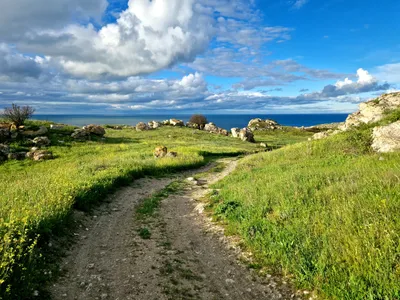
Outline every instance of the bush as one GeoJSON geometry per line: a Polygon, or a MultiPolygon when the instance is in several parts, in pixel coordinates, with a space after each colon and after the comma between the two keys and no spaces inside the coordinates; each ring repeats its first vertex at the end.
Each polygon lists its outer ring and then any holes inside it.
{"type": "Polygon", "coordinates": [[[28,106],[23,106],[21,107],[15,104],[12,104],[12,106],[8,108],[5,108],[2,117],[13,124],[18,127],[19,126],[24,125],[24,122],[32,116],[35,111],[36,110],[32,107],[28,106]]]}
{"type": "Polygon", "coordinates": [[[204,126],[208,123],[207,119],[204,115],[194,114],[196,115],[192,115],[189,122],[192,123],[197,124],[201,127],[199,128],[204,128],[204,126]]]}

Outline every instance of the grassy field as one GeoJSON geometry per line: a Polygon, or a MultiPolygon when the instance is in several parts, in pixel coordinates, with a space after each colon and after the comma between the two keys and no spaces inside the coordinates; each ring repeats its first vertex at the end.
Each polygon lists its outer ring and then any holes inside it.
{"type": "MultiPolygon", "coordinates": [[[[244,158],[236,171],[215,186],[219,190],[210,196],[210,208],[215,217],[225,224],[229,234],[240,234],[244,243],[255,255],[256,263],[272,272],[282,273],[292,276],[299,288],[316,290],[323,298],[336,299],[400,299],[400,153],[376,155],[370,149],[372,125],[334,136],[324,140],[300,143],[271,152],[254,155],[244,158]]],[[[381,124],[400,119],[400,110],[391,114],[381,124]]]]}
{"type": "MultiPolygon", "coordinates": [[[[155,131],[137,132],[133,129],[115,130],[108,129],[105,140],[97,139],[87,142],[75,142],[68,136],[74,128],[70,127],[61,132],[57,131],[49,133],[52,144],[50,148],[56,159],[42,162],[26,161],[8,161],[0,166],[0,234],[2,242],[0,244],[0,297],[16,296],[25,297],[46,278],[41,267],[46,259],[42,252],[50,236],[57,235],[59,230],[63,228],[73,207],[85,210],[119,186],[129,184],[133,179],[148,175],[157,176],[184,169],[197,167],[204,164],[214,155],[237,155],[265,150],[257,145],[244,142],[230,137],[226,137],[186,128],[178,128],[164,127],[155,131]],[[164,144],[168,149],[179,153],[177,158],[155,159],[152,154],[155,147],[164,144]]],[[[291,143],[297,133],[282,133],[282,139],[275,138],[270,144],[275,147],[287,143],[291,143]]],[[[29,147],[23,141],[11,145],[13,149],[20,151],[28,151],[29,147]]],[[[32,121],[26,124],[34,129],[41,125],[49,126],[49,123],[32,121]]],[[[260,133],[258,140],[272,139],[264,133],[260,133]]]]}

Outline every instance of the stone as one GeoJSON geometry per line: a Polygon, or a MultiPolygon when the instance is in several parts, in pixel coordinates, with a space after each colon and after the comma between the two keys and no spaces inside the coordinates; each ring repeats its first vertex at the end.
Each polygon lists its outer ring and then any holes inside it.
{"type": "Polygon", "coordinates": [[[106,133],[105,129],[101,126],[92,124],[85,126],[81,129],[85,130],[91,134],[98,136],[104,136],[106,133]]]}
{"type": "Polygon", "coordinates": [[[162,123],[162,125],[169,126],[167,125],[171,125],[169,120],[164,120],[162,123]]]}
{"type": "Polygon", "coordinates": [[[204,130],[210,132],[214,133],[218,133],[219,132],[219,128],[213,123],[211,122],[207,124],[206,124],[204,128],[204,130]]]}
{"type": "Polygon", "coordinates": [[[248,124],[248,127],[252,127],[254,125],[263,121],[263,120],[259,118],[255,118],[255,119],[250,120],[248,124]]]}
{"type": "Polygon", "coordinates": [[[373,140],[372,145],[373,150],[380,153],[384,153],[400,151],[400,120],[389,125],[376,127],[374,128],[372,136],[373,140]]]}
{"type": "Polygon", "coordinates": [[[265,143],[260,143],[260,146],[264,148],[267,148],[269,146],[265,143]]]}
{"type": "Polygon", "coordinates": [[[150,129],[150,128],[147,124],[143,122],[139,122],[136,126],[136,131],[146,131],[150,129]]]}
{"type": "Polygon", "coordinates": [[[22,131],[22,135],[24,136],[31,137],[35,137],[47,135],[48,131],[47,127],[43,126],[39,126],[41,127],[36,131],[22,131]]]}
{"type": "Polygon", "coordinates": [[[160,147],[156,147],[154,151],[154,157],[159,158],[165,157],[166,156],[168,152],[167,147],[163,146],[158,146],[160,147]]]}
{"type": "Polygon", "coordinates": [[[153,129],[157,129],[157,128],[161,127],[161,123],[156,121],[150,121],[149,123],[148,121],[148,126],[153,129]]]}
{"type": "Polygon", "coordinates": [[[34,160],[35,161],[41,161],[46,160],[53,159],[53,153],[47,150],[37,150],[35,151],[31,151],[26,154],[26,157],[34,160]]]}
{"type": "Polygon", "coordinates": [[[312,139],[317,140],[324,139],[329,136],[329,133],[326,131],[322,131],[324,132],[320,132],[313,135],[312,139]]]}
{"type": "Polygon", "coordinates": [[[33,143],[37,146],[41,147],[42,146],[47,146],[51,144],[51,142],[48,137],[44,137],[46,136],[42,137],[37,137],[33,139],[33,143]]]}
{"type": "Polygon", "coordinates": [[[0,125],[0,142],[2,142],[6,141],[10,138],[11,134],[11,124],[3,123],[1,124],[0,125]]]}
{"type": "Polygon", "coordinates": [[[169,121],[170,125],[174,126],[178,126],[180,127],[184,126],[184,122],[182,120],[174,119],[170,119],[169,121]]]}
{"type": "Polygon", "coordinates": [[[81,140],[82,141],[90,139],[90,134],[87,130],[83,129],[76,129],[71,135],[72,138],[77,140],[81,140]]]}
{"type": "Polygon", "coordinates": [[[4,144],[0,144],[0,162],[6,161],[10,152],[10,148],[9,146],[4,144]]]}
{"type": "Polygon", "coordinates": [[[65,126],[63,125],[59,125],[51,124],[50,127],[51,130],[64,130],[65,128],[65,126]]]}
{"type": "Polygon", "coordinates": [[[248,128],[243,128],[240,132],[239,137],[242,141],[246,141],[248,142],[255,143],[254,135],[250,129],[248,128]]]}
{"type": "Polygon", "coordinates": [[[166,156],[166,157],[173,158],[178,156],[178,153],[176,152],[170,151],[172,152],[168,152],[166,156]]]}
{"type": "Polygon", "coordinates": [[[195,123],[187,122],[186,125],[186,127],[195,129],[199,129],[199,130],[201,129],[199,124],[195,123]]]}
{"type": "Polygon", "coordinates": [[[233,128],[231,129],[232,137],[237,138],[239,138],[240,134],[240,128],[233,128]]]}
{"type": "Polygon", "coordinates": [[[219,127],[219,132],[218,133],[222,135],[227,136],[229,135],[229,132],[227,130],[220,128],[219,127]]]}
{"type": "Polygon", "coordinates": [[[381,120],[385,117],[385,112],[396,109],[400,107],[400,92],[385,94],[373,100],[359,104],[359,111],[349,115],[344,124],[344,125],[339,126],[339,130],[345,131],[352,127],[358,126],[364,123],[367,124],[377,122],[381,120]]]}
{"type": "Polygon", "coordinates": [[[280,125],[275,121],[271,119],[261,120],[263,119],[257,118],[249,121],[248,128],[249,128],[254,131],[255,130],[273,130],[280,129],[283,127],[280,125]]]}

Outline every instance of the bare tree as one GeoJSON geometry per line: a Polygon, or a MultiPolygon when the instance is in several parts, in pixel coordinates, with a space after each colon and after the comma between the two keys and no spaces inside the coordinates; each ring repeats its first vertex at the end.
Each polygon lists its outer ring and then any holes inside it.
{"type": "Polygon", "coordinates": [[[202,129],[203,129],[206,124],[208,123],[207,119],[204,115],[194,114],[196,115],[192,115],[189,122],[191,123],[198,124],[201,130],[202,129]]]}
{"type": "Polygon", "coordinates": [[[30,118],[34,114],[35,110],[33,107],[27,106],[23,106],[21,107],[15,104],[12,104],[12,106],[4,109],[4,111],[2,115],[3,118],[12,123],[17,127],[23,125],[26,120],[30,118]]]}

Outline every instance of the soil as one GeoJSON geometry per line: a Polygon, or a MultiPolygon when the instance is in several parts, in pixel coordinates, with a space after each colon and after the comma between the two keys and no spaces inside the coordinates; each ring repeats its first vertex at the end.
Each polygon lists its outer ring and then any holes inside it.
{"type": "Polygon", "coordinates": [[[201,200],[209,191],[208,186],[226,176],[234,170],[237,164],[237,159],[221,159],[218,163],[224,163],[223,171],[206,173],[216,164],[210,165],[194,172],[184,172],[172,178],[147,178],[135,181],[131,186],[123,188],[112,196],[92,214],[82,216],[82,228],[75,233],[77,241],[68,252],[61,265],[63,275],[48,289],[53,299],[136,299],[293,299],[299,297],[284,279],[269,275],[261,276],[238,259],[244,255],[233,239],[225,237],[223,228],[212,222],[204,213],[204,204],[201,200]],[[173,181],[195,176],[194,180],[185,180],[188,184],[185,189],[164,199],[154,216],[145,219],[137,218],[136,208],[142,200],[161,190],[173,181]]]}

